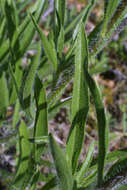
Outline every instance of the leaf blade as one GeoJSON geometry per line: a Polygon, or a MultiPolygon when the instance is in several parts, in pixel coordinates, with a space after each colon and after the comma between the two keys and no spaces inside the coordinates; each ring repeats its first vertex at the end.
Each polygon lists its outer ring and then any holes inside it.
{"type": "Polygon", "coordinates": [[[74,173],[76,168],[78,159],[80,154],[84,138],[84,136],[85,124],[89,108],[89,103],[88,86],[86,82],[85,74],[84,72],[84,68],[87,69],[88,65],[88,54],[86,46],[87,46],[87,42],[84,30],[84,27],[82,23],[80,23],[79,28],[77,39],[75,63],[76,64],[74,80],[74,85],[72,103],[72,117],[71,130],[70,130],[67,142],[67,149],[66,147],[67,158],[68,162],[69,162],[73,172],[71,173],[74,173]],[[80,142],[79,140],[80,138],[80,142]]]}
{"type": "Polygon", "coordinates": [[[49,136],[49,140],[51,151],[53,158],[57,173],[57,175],[59,179],[60,189],[63,190],[72,190],[73,186],[73,179],[72,174],[64,155],[60,148],[57,144],[53,138],[51,134],[49,136]]]}

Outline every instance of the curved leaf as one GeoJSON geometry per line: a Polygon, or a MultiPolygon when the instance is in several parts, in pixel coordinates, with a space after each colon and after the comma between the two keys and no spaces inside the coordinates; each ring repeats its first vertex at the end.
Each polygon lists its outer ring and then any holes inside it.
{"type": "Polygon", "coordinates": [[[72,190],[73,188],[73,178],[72,176],[71,169],[68,164],[65,158],[65,156],[58,145],[57,144],[53,138],[51,134],[49,136],[49,142],[52,155],[56,169],[57,174],[58,178],[58,182],[60,186],[60,189],[63,190],[72,190]]]}
{"type": "Polygon", "coordinates": [[[78,159],[80,155],[84,139],[85,125],[86,120],[89,108],[89,102],[88,87],[85,74],[84,69],[87,70],[88,66],[87,40],[84,32],[84,28],[83,23],[80,23],[77,38],[76,50],[75,61],[75,66],[74,85],[72,101],[72,112],[71,127],[68,138],[67,143],[66,149],[67,159],[68,162],[72,168],[72,173],[74,173],[76,169],[77,165],[78,159]]]}
{"type": "Polygon", "coordinates": [[[99,139],[98,141],[99,145],[98,166],[98,185],[100,186],[103,180],[104,165],[106,154],[108,147],[108,129],[107,124],[105,111],[103,103],[101,99],[100,91],[95,82],[89,74],[87,72],[87,81],[91,92],[95,107],[96,111],[97,118],[98,124],[98,135],[99,139]]]}

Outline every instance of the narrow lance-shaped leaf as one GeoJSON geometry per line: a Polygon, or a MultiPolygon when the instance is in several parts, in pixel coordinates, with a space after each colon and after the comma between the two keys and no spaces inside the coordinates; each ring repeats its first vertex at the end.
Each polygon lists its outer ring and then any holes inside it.
{"type": "Polygon", "coordinates": [[[19,99],[17,99],[16,102],[13,116],[13,120],[12,124],[13,128],[16,128],[16,124],[18,123],[20,117],[19,114],[20,106],[19,99]]]}
{"type": "Polygon", "coordinates": [[[55,187],[56,185],[57,187],[57,181],[56,177],[52,177],[54,178],[50,178],[52,179],[48,181],[40,190],[48,190],[55,187]]]}
{"type": "Polygon", "coordinates": [[[122,1],[120,0],[116,0],[110,1],[110,0],[107,2],[106,0],[106,3],[107,7],[105,7],[106,11],[104,19],[103,27],[102,31],[102,35],[104,36],[107,28],[108,23],[112,17],[114,13],[116,10],[116,9],[120,3],[122,1]]]}
{"type": "MultiPolygon", "coordinates": [[[[29,21],[30,18],[29,17],[25,17],[27,18],[23,21],[25,22],[20,26],[19,25],[19,30],[17,38],[15,38],[15,40],[13,44],[15,50],[16,48],[17,50],[17,42],[20,36],[21,41],[20,39],[20,45],[17,52],[18,56],[18,58],[23,56],[23,55],[26,51],[31,43],[35,34],[35,29],[31,20],[29,21]]],[[[34,7],[36,8],[35,17],[38,23],[40,20],[40,19],[45,7],[45,0],[37,0],[39,1],[35,2],[34,7]]],[[[30,11],[32,11],[31,9],[30,11]]]]}
{"type": "Polygon", "coordinates": [[[61,48],[63,45],[62,40],[64,43],[63,39],[64,41],[64,23],[66,7],[66,0],[55,0],[54,3],[54,22],[55,20],[54,33],[55,41],[58,47],[57,47],[59,54],[60,52],[60,41],[61,43],[61,48]]]}
{"type": "Polygon", "coordinates": [[[123,175],[124,177],[127,167],[127,157],[125,158],[120,159],[114,164],[113,164],[107,173],[104,179],[104,182],[106,182],[113,179],[115,176],[119,175],[120,172],[122,176],[123,175]]]}
{"type": "Polygon", "coordinates": [[[57,70],[58,63],[57,62],[57,57],[56,52],[54,48],[51,43],[50,43],[45,35],[37,23],[33,15],[31,14],[29,15],[31,16],[34,26],[35,24],[35,27],[40,36],[40,38],[42,42],[44,49],[45,52],[47,57],[49,60],[53,65],[55,70],[57,70]]]}
{"type": "Polygon", "coordinates": [[[52,155],[56,169],[57,174],[58,178],[58,182],[60,186],[60,189],[63,190],[72,190],[73,188],[73,179],[71,171],[71,169],[68,164],[66,160],[65,156],[58,145],[57,144],[53,138],[51,134],[50,133],[49,138],[50,147],[52,155]]]}
{"type": "Polygon", "coordinates": [[[20,153],[19,151],[20,156],[19,154],[18,166],[15,178],[13,183],[12,190],[14,186],[14,188],[19,188],[23,185],[25,178],[26,176],[27,178],[28,165],[30,154],[30,144],[29,139],[28,141],[29,136],[28,132],[27,127],[23,120],[22,120],[20,125],[19,132],[19,147],[20,153]]]}
{"type": "Polygon", "coordinates": [[[7,83],[5,76],[5,73],[4,72],[0,74],[0,117],[4,115],[4,114],[7,109],[9,102],[9,96],[8,92],[7,83]]]}
{"type": "Polygon", "coordinates": [[[58,42],[57,47],[60,58],[62,56],[62,52],[64,47],[64,29],[65,28],[61,27],[58,39],[58,42]]]}
{"type": "Polygon", "coordinates": [[[105,161],[106,154],[108,147],[108,129],[107,124],[105,111],[103,103],[101,97],[99,89],[96,84],[94,80],[92,78],[87,71],[86,76],[87,74],[87,80],[92,96],[96,111],[98,124],[98,135],[99,139],[98,141],[99,145],[98,166],[98,185],[100,186],[103,180],[104,165],[105,161]]]}
{"type": "Polygon", "coordinates": [[[64,25],[65,14],[66,8],[65,10],[66,6],[66,0],[61,0],[63,1],[59,0],[55,0],[55,9],[57,10],[60,21],[60,23],[63,27],[64,25]]]}
{"type": "Polygon", "coordinates": [[[87,172],[93,158],[94,149],[95,145],[95,142],[92,142],[89,148],[88,152],[84,161],[80,170],[79,171],[76,175],[76,179],[78,183],[81,183],[86,172],[87,172]]]}
{"type": "Polygon", "coordinates": [[[32,60],[32,62],[30,66],[29,70],[25,79],[25,80],[24,82],[24,78],[23,76],[21,89],[22,99],[23,97],[22,102],[23,100],[22,105],[25,110],[26,109],[30,106],[31,96],[31,94],[34,82],[35,77],[37,70],[37,68],[39,64],[40,59],[41,47],[40,43],[39,42],[37,49],[36,56],[35,54],[32,60]]]}
{"type": "Polygon", "coordinates": [[[5,8],[4,10],[5,6],[5,1],[7,0],[0,0],[0,5],[3,15],[5,10],[5,8]]]}
{"type": "Polygon", "coordinates": [[[115,30],[122,21],[124,18],[127,12],[127,1],[125,0],[120,0],[120,2],[115,12],[115,13],[112,18],[107,27],[107,32],[109,32],[111,30],[115,30]]]}
{"type": "MultiPolygon", "coordinates": [[[[123,0],[121,4],[123,5],[120,8],[119,5],[117,10],[111,20],[107,27],[108,27],[107,30],[108,31],[106,35],[106,37],[102,38],[101,37],[102,22],[98,24],[94,31],[92,32],[92,36],[90,33],[89,39],[89,43],[90,57],[95,57],[99,52],[103,50],[103,49],[112,39],[113,34],[118,34],[125,28],[127,21],[127,19],[125,18],[124,18],[126,14],[127,10],[127,1],[125,0],[123,0]],[[111,26],[114,25],[114,27],[111,26]]],[[[70,64],[69,68],[68,66],[68,70],[71,74],[73,78],[74,71],[73,73],[73,68],[74,68],[72,64],[70,64]]],[[[61,83],[63,83],[71,81],[72,78],[70,76],[69,80],[63,79],[62,78],[61,83]]],[[[56,94],[56,90],[53,96],[53,97],[57,97],[56,94]]],[[[57,83],[59,79],[62,76],[58,76],[58,79],[56,83],[57,83]]],[[[66,72],[64,68],[63,74],[65,72],[66,72]]],[[[73,59],[72,62],[73,64],[73,59]]],[[[52,101],[52,98],[51,99],[52,101]]]]}
{"type": "MultiPolygon", "coordinates": [[[[24,22],[19,26],[18,27],[18,35],[15,35],[15,37],[13,41],[13,49],[16,50],[17,53],[15,54],[19,57],[16,58],[20,58],[26,51],[32,40],[35,33],[35,29],[32,22],[29,17],[29,14],[24,20],[24,22]],[[19,38],[21,39],[20,42],[20,46],[17,44],[19,44],[19,38]],[[17,47],[18,46],[18,49],[17,47]]],[[[36,17],[37,21],[39,21],[44,10],[45,6],[45,0],[39,0],[36,2],[37,6],[37,10],[35,14],[35,19],[36,17]]],[[[3,60],[4,57],[8,54],[9,50],[9,40],[6,40],[2,45],[2,46],[0,50],[0,61],[3,60]]]]}
{"type": "MultiPolygon", "coordinates": [[[[47,103],[45,90],[42,84],[42,83],[38,77],[37,75],[35,83],[35,92],[36,108],[37,108],[36,113],[36,119],[34,129],[34,137],[35,139],[39,137],[40,136],[48,136],[48,123],[47,114],[48,116],[47,111],[47,103]]],[[[45,145],[39,144],[41,145],[37,144],[39,145],[35,145],[35,161],[39,161],[41,157],[42,153],[43,150],[45,145]]]]}
{"type": "Polygon", "coordinates": [[[16,60],[15,66],[15,70],[13,73],[12,67],[10,63],[9,66],[10,68],[11,66],[10,71],[10,72],[12,79],[12,84],[13,82],[12,91],[10,97],[10,104],[14,104],[17,98],[18,96],[19,98],[19,90],[21,83],[22,76],[23,72],[21,67],[22,63],[22,61],[20,58],[17,62],[16,60]]]}
{"type": "Polygon", "coordinates": [[[67,143],[66,154],[67,152],[67,160],[70,165],[72,168],[72,172],[74,173],[77,166],[78,159],[80,155],[84,139],[85,125],[86,120],[89,108],[89,103],[88,86],[86,82],[86,78],[84,70],[85,68],[87,71],[88,63],[88,59],[87,54],[88,56],[87,47],[87,40],[85,35],[83,23],[80,23],[78,32],[77,39],[75,54],[75,68],[74,81],[74,85],[72,101],[72,112],[71,127],[68,138],[67,143]]]}
{"type": "Polygon", "coordinates": [[[81,13],[77,16],[76,16],[74,20],[73,18],[73,21],[69,24],[65,30],[65,34],[69,33],[69,32],[75,28],[78,22],[79,23],[80,22],[83,17],[84,19],[83,18],[83,22],[85,18],[86,20],[87,15],[88,17],[89,11],[93,6],[95,2],[95,0],[91,0],[88,4],[87,7],[85,7],[81,13]]]}
{"type": "Polygon", "coordinates": [[[17,54],[17,52],[19,48],[19,39],[17,38],[18,34],[18,28],[17,30],[18,24],[18,18],[15,2],[13,1],[6,1],[5,4],[5,11],[6,15],[7,27],[9,40],[9,44],[10,48],[9,47],[11,54],[11,60],[12,64],[15,64],[15,58],[17,54]],[[15,40],[16,37],[17,39],[16,46],[15,50],[13,46],[15,40]]]}
{"type": "MultiPolygon", "coordinates": [[[[124,23],[126,12],[127,14],[127,2],[126,0],[122,0],[110,21],[107,26],[107,31],[104,38],[103,36],[101,37],[100,35],[100,39],[96,40],[96,43],[94,43],[95,45],[91,47],[91,51],[90,55],[95,57],[105,46],[107,46],[108,43],[112,40],[113,34],[119,34],[126,26],[126,20],[124,23]]],[[[97,36],[101,34],[99,34],[95,35],[97,36]]],[[[100,31],[98,32],[100,33],[100,31]]]]}
{"type": "Polygon", "coordinates": [[[1,24],[0,31],[0,46],[2,43],[5,39],[4,40],[5,35],[6,25],[6,19],[4,17],[0,23],[1,24]]]}
{"type": "Polygon", "coordinates": [[[90,0],[90,1],[87,6],[85,10],[86,10],[80,19],[80,21],[77,25],[74,31],[73,36],[73,38],[74,40],[77,35],[79,25],[78,27],[79,23],[80,25],[81,20],[84,24],[85,25],[87,21],[87,19],[90,13],[92,8],[94,7],[95,3],[96,0],[90,0]]]}
{"type": "MultiPolygon", "coordinates": [[[[69,69],[72,70],[71,72],[66,75],[68,75],[65,80],[64,77],[62,77],[60,76],[59,69],[56,75],[55,76],[53,91],[50,99],[50,104],[52,100],[53,101],[59,98],[58,94],[60,94],[61,95],[64,90],[66,86],[69,82],[72,78],[73,70],[75,69],[69,69]],[[63,86],[63,88],[59,88],[58,86],[63,86]],[[59,78],[61,82],[62,81],[60,85],[59,83],[59,78]],[[66,83],[64,82],[66,79],[66,83]]],[[[77,35],[78,30],[80,21],[83,20],[84,23],[86,23],[87,19],[91,9],[92,9],[95,3],[95,0],[91,0],[87,7],[85,8],[83,12],[79,17],[79,22],[76,27],[74,31],[73,38],[74,36],[74,41],[77,35]]],[[[63,26],[61,26],[61,28],[58,38],[57,50],[59,54],[60,58],[61,57],[63,48],[64,46],[64,33],[65,33],[63,29],[63,26]]],[[[74,44],[66,56],[67,59],[72,56],[73,51],[75,47],[75,41],[74,44]]],[[[67,73],[68,71],[68,67],[66,71],[62,73],[67,73]]],[[[69,65],[73,66],[72,64],[69,65]]],[[[68,60],[65,61],[68,62],[68,60]]],[[[77,16],[76,18],[78,18],[77,16]]],[[[64,76],[64,74],[62,75],[64,76]]],[[[73,61],[72,62],[73,64],[73,61]]]]}
{"type": "Polygon", "coordinates": [[[29,190],[36,190],[38,181],[39,180],[40,172],[38,168],[37,167],[37,171],[35,171],[34,176],[33,175],[31,186],[29,190]]]}

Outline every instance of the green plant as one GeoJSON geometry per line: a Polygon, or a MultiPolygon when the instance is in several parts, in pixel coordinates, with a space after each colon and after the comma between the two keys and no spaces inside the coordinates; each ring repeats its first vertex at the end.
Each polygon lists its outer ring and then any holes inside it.
{"type": "Polygon", "coordinates": [[[104,1],[104,17],[101,21],[87,37],[84,28],[90,13],[96,2],[95,0],[91,0],[78,16],[75,17],[72,22],[68,23],[65,18],[66,12],[66,0],[55,0],[54,7],[54,13],[53,24],[47,38],[39,25],[40,17],[48,6],[47,0],[39,0],[31,5],[29,0],[23,1],[1,0],[0,21],[1,25],[0,32],[2,36],[0,39],[0,59],[1,65],[0,82],[1,86],[0,97],[0,111],[1,123],[5,120],[7,108],[10,105],[15,104],[13,123],[13,127],[16,132],[4,137],[0,138],[0,143],[7,141],[14,136],[18,135],[17,151],[18,155],[16,173],[11,184],[10,189],[19,189],[24,190],[27,186],[31,190],[36,189],[38,181],[45,181],[46,183],[40,190],[53,189],[58,185],[59,189],[75,190],[79,190],[87,188],[95,182],[100,187],[103,183],[119,173],[122,170],[126,168],[126,149],[120,151],[116,151],[112,153],[107,153],[108,147],[108,135],[109,133],[106,119],[106,115],[100,91],[95,81],[91,75],[101,71],[95,66],[91,72],[90,64],[91,60],[110,42],[114,33],[118,33],[125,28],[125,15],[127,11],[127,0],[104,1]],[[71,126],[66,145],[65,153],[55,141],[54,136],[48,133],[48,117],[61,105],[71,103],[71,126]],[[96,112],[96,116],[98,124],[98,155],[96,159],[93,158],[94,147],[96,142],[92,143],[84,161],[80,167],[78,162],[83,145],[85,134],[85,126],[89,110],[90,96],[92,97],[96,112]],[[53,172],[47,177],[40,172],[40,167],[43,162],[41,158],[42,153],[50,150],[53,158],[54,164],[46,161],[45,165],[51,167],[55,166],[56,174],[53,172]],[[74,85],[72,98],[61,103],[60,98],[71,78],[74,77],[74,85]],[[27,59],[25,69],[22,65],[22,60],[28,52],[28,50],[35,50],[34,55],[27,59]],[[116,160],[116,162],[105,176],[104,166],[116,160]],[[36,31],[39,35],[41,42],[37,42],[34,38],[36,31]],[[69,50],[65,55],[64,50],[65,45],[69,45],[69,50]],[[50,93],[46,96],[45,88],[51,87],[50,93]],[[29,4],[27,11],[23,9],[29,4]],[[20,120],[20,125],[17,129],[17,124],[20,120]],[[18,115],[22,110],[22,116],[18,115]]]}

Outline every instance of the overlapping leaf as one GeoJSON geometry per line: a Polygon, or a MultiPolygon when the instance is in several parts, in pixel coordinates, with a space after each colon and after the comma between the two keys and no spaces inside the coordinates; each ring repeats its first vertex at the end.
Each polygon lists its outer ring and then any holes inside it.
{"type": "Polygon", "coordinates": [[[89,108],[89,103],[88,86],[86,80],[85,72],[84,69],[87,70],[88,66],[88,59],[87,54],[88,56],[87,49],[87,43],[86,36],[85,36],[83,23],[80,23],[79,28],[77,39],[75,61],[75,68],[74,85],[72,101],[72,111],[71,128],[68,139],[67,144],[66,150],[67,158],[68,163],[69,163],[72,168],[72,172],[74,173],[76,169],[77,165],[78,159],[80,155],[84,139],[85,125],[86,120],[89,108]],[[80,138],[80,142],[79,140],[80,138]]]}
{"type": "Polygon", "coordinates": [[[60,186],[60,189],[63,190],[72,190],[73,188],[73,179],[71,171],[71,168],[69,166],[67,161],[66,160],[65,156],[62,151],[53,138],[51,134],[50,133],[49,138],[50,147],[52,155],[56,169],[57,175],[59,180],[58,182],[60,186]]]}
{"type": "Polygon", "coordinates": [[[35,27],[39,34],[42,42],[42,44],[44,48],[46,55],[49,60],[53,65],[55,70],[56,70],[58,65],[57,60],[57,56],[54,48],[51,43],[50,43],[45,35],[41,29],[38,25],[33,15],[31,13],[31,16],[33,23],[35,26],[35,27]]]}
{"type": "Polygon", "coordinates": [[[39,64],[40,59],[41,47],[39,42],[36,54],[33,58],[29,68],[28,71],[27,76],[25,76],[25,82],[24,80],[24,76],[22,79],[21,93],[22,103],[23,108],[26,109],[30,106],[31,96],[32,89],[34,84],[35,77],[37,70],[37,68],[39,64]]]}
{"type": "MultiPolygon", "coordinates": [[[[48,117],[47,112],[47,104],[45,90],[42,84],[42,83],[38,77],[36,77],[35,86],[35,92],[36,108],[37,108],[36,113],[36,117],[34,129],[34,138],[36,139],[40,136],[48,136],[48,122],[47,115],[48,117]]],[[[36,145],[35,146],[35,161],[38,162],[38,159],[39,161],[42,154],[42,152],[44,148],[44,146],[42,144],[38,145],[40,144],[36,145]]]]}
{"type": "Polygon", "coordinates": [[[23,184],[26,179],[24,178],[27,178],[28,165],[30,156],[30,144],[29,139],[28,141],[29,136],[28,132],[27,127],[23,120],[22,120],[20,125],[19,132],[19,151],[20,149],[19,155],[20,153],[19,157],[18,166],[14,182],[13,183],[12,189],[15,188],[23,189],[22,188],[23,184]]]}

